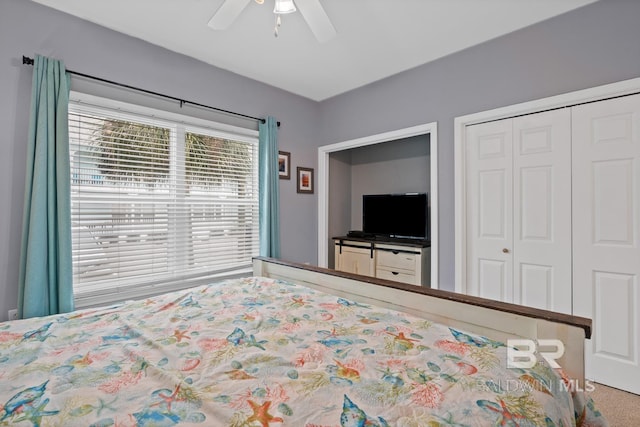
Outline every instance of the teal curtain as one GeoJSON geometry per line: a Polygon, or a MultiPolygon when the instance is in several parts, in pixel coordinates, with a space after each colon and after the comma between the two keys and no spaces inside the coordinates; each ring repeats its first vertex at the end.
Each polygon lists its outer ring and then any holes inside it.
{"type": "Polygon", "coordinates": [[[260,247],[259,252],[260,256],[279,258],[280,254],[279,209],[279,180],[278,157],[277,122],[273,117],[269,117],[259,125],[259,239],[260,247]]]}
{"type": "Polygon", "coordinates": [[[62,62],[37,55],[34,62],[30,124],[28,138],[21,257],[20,264],[18,309],[20,318],[41,316],[72,311],[73,303],[71,237],[69,141],[68,129],[69,79],[62,62]]]}

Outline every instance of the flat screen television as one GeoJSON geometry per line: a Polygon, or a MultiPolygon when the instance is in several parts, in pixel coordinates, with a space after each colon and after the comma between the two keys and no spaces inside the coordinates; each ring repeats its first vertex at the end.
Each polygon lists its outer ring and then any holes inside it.
{"type": "Polygon", "coordinates": [[[428,198],[426,193],[407,193],[405,194],[387,194],[363,195],[363,232],[367,234],[397,238],[428,239],[428,198]]]}

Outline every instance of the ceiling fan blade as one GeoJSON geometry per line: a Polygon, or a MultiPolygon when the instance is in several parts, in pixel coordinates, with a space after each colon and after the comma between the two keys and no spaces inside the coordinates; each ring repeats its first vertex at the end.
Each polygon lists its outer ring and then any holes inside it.
{"type": "Polygon", "coordinates": [[[220,7],[209,21],[208,26],[216,30],[223,30],[228,28],[236,19],[248,4],[252,0],[225,0],[220,7]]]}
{"type": "Polygon", "coordinates": [[[319,0],[294,0],[300,12],[318,41],[322,43],[327,41],[336,36],[336,31],[319,0]]]}

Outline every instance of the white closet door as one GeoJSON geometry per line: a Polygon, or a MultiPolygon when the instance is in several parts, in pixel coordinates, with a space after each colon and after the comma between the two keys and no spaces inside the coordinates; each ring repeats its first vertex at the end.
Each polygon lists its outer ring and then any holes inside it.
{"type": "Polygon", "coordinates": [[[571,134],[570,129],[571,119],[569,110],[557,110],[476,125],[467,127],[467,219],[467,292],[473,295],[571,314],[571,134]]]}
{"type": "Polygon", "coordinates": [[[572,306],[571,211],[571,115],[569,108],[523,116],[513,119],[513,167],[514,193],[513,207],[514,221],[513,246],[514,302],[522,305],[571,314],[572,306]]]}
{"type": "Polygon", "coordinates": [[[467,234],[467,293],[492,299],[511,302],[513,298],[512,273],[512,246],[513,240],[512,207],[513,203],[512,188],[512,125],[510,119],[469,126],[466,131],[467,155],[466,194],[467,212],[466,220],[467,234]]]}
{"type": "Polygon", "coordinates": [[[640,96],[636,95],[573,107],[573,168],[574,314],[593,318],[593,336],[586,346],[586,376],[609,385],[640,394],[640,170],[640,96]]]}

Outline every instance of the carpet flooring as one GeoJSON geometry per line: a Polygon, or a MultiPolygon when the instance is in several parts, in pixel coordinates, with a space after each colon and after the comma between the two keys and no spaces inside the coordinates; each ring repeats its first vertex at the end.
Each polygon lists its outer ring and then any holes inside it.
{"type": "Polygon", "coordinates": [[[640,427],[640,395],[630,393],[596,383],[594,385],[595,389],[589,394],[593,399],[596,407],[607,419],[611,427],[640,427]]]}

